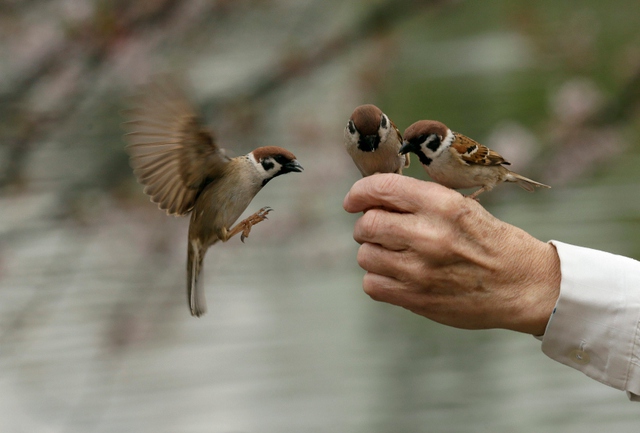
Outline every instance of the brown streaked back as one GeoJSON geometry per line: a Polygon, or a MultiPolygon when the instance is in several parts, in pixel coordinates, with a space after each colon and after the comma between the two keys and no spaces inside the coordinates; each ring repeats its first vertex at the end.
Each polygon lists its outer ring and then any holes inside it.
{"type": "Polygon", "coordinates": [[[483,165],[487,166],[498,165],[511,165],[503,157],[496,152],[470,138],[458,133],[454,133],[454,140],[451,147],[455,149],[462,159],[469,164],[483,165]]]}

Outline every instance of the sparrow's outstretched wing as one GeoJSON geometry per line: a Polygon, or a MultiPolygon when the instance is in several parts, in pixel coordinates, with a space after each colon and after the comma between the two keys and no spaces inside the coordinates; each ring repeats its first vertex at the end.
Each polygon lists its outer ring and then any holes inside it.
{"type": "Polygon", "coordinates": [[[128,120],[125,124],[125,128],[130,131],[125,137],[128,142],[126,149],[130,157],[130,163],[139,182],[145,186],[144,190],[158,206],[169,214],[184,215],[193,208],[197,195],[208,182],[220,176],[229,159],[218,145],[212,133],[204,127],[196,111],[174,78],[167,76],[163,76],[142,87],[140,93],[133,98],[133,107],[124,112],[128,120]]]}

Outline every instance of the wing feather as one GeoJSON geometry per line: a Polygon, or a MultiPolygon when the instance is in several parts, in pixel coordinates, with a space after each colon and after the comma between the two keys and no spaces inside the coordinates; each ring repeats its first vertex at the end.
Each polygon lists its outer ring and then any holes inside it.
{"type": "Polygon", "coordinates": [[[503,157],[496,152],[470,138],[458,133],[454,133],[454,140],[451,147],[465,164],[470,164],[490,166],[501,165],[511,165],[503,157]]]}
{"type": "Polygon", "coordinates": [[[193,208],[197,195],[208,182],[220,176],[224,167],[229,159],[218,145],[212,133],[204,127],[198,114],[175,78],[164,76],[155,79],[141,88],[140,92],[133,100],[133,106],[124,113],[127,119],[123,126],[130,132],[124,136],[128,143],[126,150],[130,157],[130,163],[139,182],[145,186],[144,191],[160,209],[166,210],[168,214],[183,215],[187,213],[193,208]]]}

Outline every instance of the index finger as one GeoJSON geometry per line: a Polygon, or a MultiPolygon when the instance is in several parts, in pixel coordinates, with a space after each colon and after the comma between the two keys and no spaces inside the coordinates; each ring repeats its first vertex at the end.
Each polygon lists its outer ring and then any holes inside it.
{"type": "Polygon", "coordinates": [[[347,194],[343,202],[343,207],[347,212],[354,213],[365,211],[369,209],[382,207],[391,211],[407,213],[414,213],[422,209],[429,200],[437,199],[433,193],[441,189],[450,193],[448,189],[436,184],[397,174],[386,173],[369,176],[359,180],[355,183],[347,194]]]}

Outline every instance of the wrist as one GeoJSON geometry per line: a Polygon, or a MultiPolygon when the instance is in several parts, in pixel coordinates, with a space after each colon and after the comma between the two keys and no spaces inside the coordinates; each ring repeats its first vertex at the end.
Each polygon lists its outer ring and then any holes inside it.
{"type": "Polygon", "coordinates": [[[553,245],[536,240],[539,244],[539,250],[533,257],[529,257],[532,267],[530,275],[531,279],[521,288],[524,300],[521,304],[523,308],[520,312],[520,322],[516,330],[538,336],[543,335],[560,293],[561,271],[558,253],[553,245]]]}

